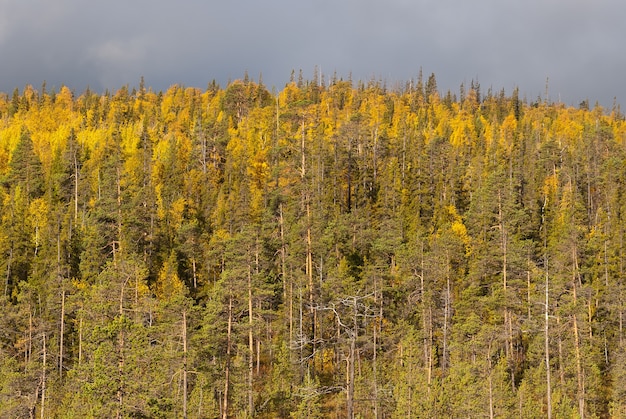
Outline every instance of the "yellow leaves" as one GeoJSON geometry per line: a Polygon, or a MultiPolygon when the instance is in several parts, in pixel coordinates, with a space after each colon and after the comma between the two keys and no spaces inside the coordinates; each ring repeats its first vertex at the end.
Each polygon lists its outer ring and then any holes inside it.
{"type": "Polygon", "coordinates": [[[83,291],[88,290],[89,286],[87,282],[83,280],[80,280],[76,278],[72,278],[71,283],[72,283],[72,287],[79,291],[83,291]]]}
{"type": "Polygon", "coordinates": [[[187,202],[185,198],[178,198],[171,204],[170,213],[171,220],[172,224],[175,229],[179,229],[181,227],[184,216],[184,212],[186,208],[187,202]]]}
{"type": "Polygon", "coordinates": [[[302,98],[302,95],[300,91],[295,82],[290,82],[292,83],[287,84],[283,90],[279,93],[278,98],[280,106],[283,106],[299,102],[302,98]]]}
{"type": "Polygon", "coordinates": [[[626,143],[626,121],[620,120],[615,120],[612,124],[612,130],[614,137],[618,143],[622,146],[626,143]]]}
{"type": "Polygon", "coordinates": [[[448,213],[451,218],[450,228],[453,234],[463,243],[465,247],[465,252],[468,256],[471,252],[471,238],[469,235],[461,217],[457,212],[456,208],[452,205],[449,205],[447,208],[448,213]]]}
{"type": "Polygon", "coordinates": [[[38,228],[42,228],[47,225],[48,220],[47,216],[48,210],[48,206],[46,202],[43,198],[38,198],[30,202],[29,208],[29,214],[33,226],[38,228]]]}
{"type": "Polygon", "coordinates": [[[140,184],[143,167],[143,160],[142,151],[139,146],[141,139],[138,130],[131,125],[129,125],[120,129],[121,140],[121,144],[120,144],[124,157],[124,176],[122,179],[122,185],[125,186],[129,184],[140,184]]]}
{"type": "Polygon", "coordinates": [[[8,153],[4,148],[0,148],[0,177],[3,177],[6,173],[8,169],[9,158],[9,154],[8,153]]]}
{"type": "Polygon", "coordinates": [[[119,128],[120,134],[120,147],[123,153],[128,156],[135,153],[139,147],[140,141],[139,128],[132,124],[127,124],[119,128]]]}
{"type": "Polygon", "coordinates": [[[155,285],[155,295],[161,300],[166,300],[184,294],[185,288],[177,273],[176,259],[175,259],[174,255],[171,255],[164,263],[158,275],[155,285]]]}
{"type": "Polygon", "coordinates": [[[165,218],[166,214],[166,210],[164,205],[163,194],[163,184],[161,183],[157,183],[154,187],[155,191],[157,212],[157,217],[161,220],[165,218]]]}
{"type": "Polygon", "coordinates": [[[269,171],[270,167],[266,160],[267,150],[262,150],[258,152],[258,153],[251,157],[249,165],[247,172],[256,187],[262,188],[266,180],[269,175],[269,171]]]}
{"type": "Polygon", "coordinates": [[[469,242],[469,237],[467,233],[467,230],[465,226],[462,221],[458,220],[456,220],[452,222],[451,227],[452,232],[454,233],[465,242],[469,242]]]}
{"type": "Polygon", "coordinates": [[[467,115],[465,111],[462,111],[454,117],[450,122],[452,132],[450,135],[450,142],[453,146],[458,147],[462,147],[466,145],[472,141],[474,130],[474,126],[471,118],[467,115]]]}
{"type": "Polygon", "coordinates": [[[512,145],[515,135],[517,131],[518,124],[516,119],[513,114],[509,114],[504,120],[501,125],[501,138],[503,142],[507,145],[512,145]]]}
{"type": "Polygon", "coordinates": [[[56,95],[55,100],[55,105],[63,111],[68,113],[72,111],[73,105],[73,94],[67,86],[63,86],[60,90],[56,95]]]}
{"type": "Polygon", "coordinates": [[[557,118],[554,121],[552,125],[552,130],[556,139],[569,148],[575,149],[581,141],[583,133],[584,127],[580,122],[580,118],[576,115],[577,111],[571,108],[568,109],[564,108],[559,110],[557,118]]]}
{"type": "Polygon", "coordinates": [[[36,198],[30,203],[28,212],[31,223],[33,230],[32,237],[36,248],[40,247],[39,246],[41,231],[44,229],[48,222],[48,218],[47,216],[48,210],[48,206],[44,199],[40,198],[36,198]]]}
{"type": "Polygon", "coordinates": [[[15,123],[7,125],[0,133],[0,145],[7,150],[12,153],[19,141],[23,130],[23,125],[19,123],[15,123]]]}
{"type": "Polygon", "coordinates": [[[427,143],[435,137],[444,138],[449,138],[451,131],[451,118],[450,113],[445,105],[437,102],[430,107],[428,111],[428,120],[429,122],[428,127],[425,127],[425,131],[435,130],[432,133],[427,131],[426,135],[427,143]]]}
{"type": "Polygon", "coordinates": [[[108,132],[105,128],[98,128],[96,129],[88,129],[79,131],[77,135],[77,139],[79,143],[86,147],[89,151],[93,151],[99,149],[105,143],[108,132]]]}
{"type": "Polygon", "coordinates": [[[14,123],[16,124],[10,124],[0,131],[0,174],[6,173],[11,156],[21,137],[22,129],[21,124],[14,123]],[[4,156],[7,158],[2,158],[4,156]]]}
{"type": "Polygon", "coordinates": [[[496,142],[496,132],[497,128],[492,125],[481,116],[481,123],[484,127],[483,134],[485,141],[487,151],[490,150],[495,146],[496,142]]]}
{"type": "Polygon", "coordinates": [[[544,196],[546,199],[555,195],[557,190],[559,182],[557,172],[545,178],[542,190],[544,196]]]}

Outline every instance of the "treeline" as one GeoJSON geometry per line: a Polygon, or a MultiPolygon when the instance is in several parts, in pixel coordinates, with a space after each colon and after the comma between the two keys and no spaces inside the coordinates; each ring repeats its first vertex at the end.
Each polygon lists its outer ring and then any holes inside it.
{"type": "Polygon", "coordinates": [[[158,93],[144,86],[102,94],[27,88],[0,96],[0,417],[266,418],[569,417],[626,417],[626,335],[624,329],[626,286],[626,124],[619,110],[574,108],[540,99],[531,103],[514,92],[481,92],[478,83],[440,96],[433,75],[390,90],[381,82],[292,80],[278,94],[245,77],[222,88],[212,82],[205,91],[177,86],[158,93]]]}

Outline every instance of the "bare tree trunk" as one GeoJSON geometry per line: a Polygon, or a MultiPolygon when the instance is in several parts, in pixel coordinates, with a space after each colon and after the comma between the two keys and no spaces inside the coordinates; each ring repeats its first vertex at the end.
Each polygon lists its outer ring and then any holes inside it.
{"type": "MultiPolygon", "coordinates": [[[[307,221],[306,244],[307,251],[306,260],[306,273],[308,281],[309,295],[309,309],[311,320],[311,330],[312,350],[312,354],[315,354],[316,348],[316,337],[317,331],[316,327],[317,319],[317,313],[314,306],[315,300],[315,294],[313,276],[313,262],[311,232],[311,227],[310,206],[308,196],[307,198],[306,207],[307,221]]],[[[315,359],[313,356],[313,363],[315,359]]]]}
{"type": "Polygon", "coordinates": [[[46,339],[46,334],[44,331],[43,336],[43,352],[42,375],[42,382],[41,387],[42,385],[41,396],[41,408],[40,413],[41,419],[45,419],[45,410],[46,388],[46,380],[47,382],[46,373],[47,354],[46,339]]]}
{"type": "Polygon", "coordinates": [[[573,316],[573,332],[575,340],[575,350],[577,369],[577,387],[578,399],[579,413],[580,419],[584,419],[585,415],[585,395],[584,372],[582,366],[579,335],[577,317],[575,313],[573,316]]]}
{"type": "Polygon", "coordinates": [[[447,256],[446,261],[447,264],[446,269],[446,285],[444,301],[444,316],[443,333],[442,356],[442,371],[445,375],[448,365],[447,361],[448,353],[448,339],[451,304],[451,285],[449,267],[449,259],[447,256]]]}
{"type": "Polygon", "coordinates": [[[529,323],[531,320],[531,310],[532,306],[531,299],[531,275],[530,270],[527,270],[527,316],[529,323]]]}
{"type": "MultiPolygon", "coordinates": [[[[378,341],[377,339],[379,334],[382,334],[383,305],[383,299],[381,295],[378,302],[379,306],[379,314],[377,318],[375,318],[375,325],[373,331],[373,341],[374,347],[372,364],[373,362],[373,373],[374,411],[374,418],[377,419],[379,418],[379,403],[378,396],[379,398],[378,383],[378,368],[377,359],[378,341]]],[[[378,296],[377,291],[376,289],[375,296],[378,296]]]]}
{"type": "Polygon", "coordinates": [[[78,335],[78,340],[79,338],[78,347],[78,365],[80,366],[82,362],[82,357],[83,335],[83,311],[82,306],[79,312],[80,320],[79,318],[78,335]]]}
{"type": "Polygon", "coordinates": [[[423,331],[424,329],[423,340],[424,362],[427,372],[427,392],[430,396],[430,391],[432,376],[433,361],[432,356],[433,329],[432,324],[432,308],[429,303],[426,302],[425,277],[424,279],[425,271],[425,264],[423,254],[423,245],[422,243],[421,256],[421,271],[419,276],[420,280],[421,293],[422,315],[423,331]]]}
{"type": "Polygon", "coordinates": [[[492,371],[491,358],[491,340],[489,343],[487,356],[488,364],[488,383],[489,405],[489,418],[494,419],[494,411],[493,388],[492,371]]]}
{"type": "Polygon", "coordinates": [[[253,323],[253,314],[252,291],[252,282],[251,267],[248,265],[248,306],[249,314],[248,319],[249,333],[248,331],[249,345],[248,374],[248,404],[249,416],[252,417],[254,411],[253,388],[254,357],[253,323]]]}
{"type": "Polygon", "coordinates": [[[357,320],[357,301],[355,297],[353,304],[353,331],[348,331],[350,334],[350,345],[348,361],[347,390],[347,419],[354,419],[354,394],[355,366],[356,356],[355,358],[356,350],[356,342],[358,329],[357,320]]]}
{"type": "Polygon", "coordinates": [[[124,416],[123,412],[124,396],[124,371],[125,359],[124,354],[125,340],[125,336],[123,326],[121,326],[118,339],[118,380],[119,380],[117,392],[118,409],[117,413],[117,417],[120,418],[124,416]]]}
{"type": "MultiPolygon", "coordinates": [[[[256,371],[257,377],[260,373],[260,361],[261,343],[261,339],[259,336],[256,341],[256,371]]],[[[260,311],[260,307],[257,307],[257,310],[260,311]]],[[[269,332],[268,335],[269,337],[269,332]]]]}
{"type": "Polygon", "coordinates": [[[4,296],[8,295],[8,291],[9,285],[12,266],[13,254],[13,246],[12,244],[9,250],[9,256],[7,261],[6,276],[5,285],[4,296]]]}
{"type": "MultiPolygon", "coordinates": [[[[580,419],[584,419],[585,405],[584,371],[583,370],[580,349],[580,339],[578,327],[577,315],[575,311],[572,317],[573,325],[573,330],[575,345],[575,351],[577,371],[577,393],[580,419]]],[[[576,310],[577,304],[577,287],[579,282],[578,273],[579,275],[578,267],[577,252],[575,247],[572,252],[573,260],[572,281],[574,305],[574,310],[576,310]]]]}
{"type": "Polygon", "coordinates": [[[182,316],[182,329],[183,351],[183,419],[187,419],[187,401],[188,397],[187,390],[188,385],[187,366],[187,316],[186,309],[183,309],[182,316]]]}
{"type": "Polygon", "coordinates": [[[78,185],[79,181],[78,168],[78,163],[77,152],[75,151],[73,156],[74,172],[74,219],[75,223],[77,222],[78,214],[78,185]]]}
{"type": "Polygon", "coordinates": [[[433,342],[434,338],[432,310],[432,306],[429,305],[428,318],[428,336],[427,357],[428,355],[427,364],[427,374],[428,394],[430,395],[433,373],[434,359],[433,342]]]}
{"type": "Polygon", "coordinates": [[[29,363],[32,355],[32,342],[33,328],[32,313],[32,309],[29,303],[29,325],[28,340],[28,344],[26,358],[26,362],[29,363]]]}
{"type": "Polygon", "coordinates": [[[120,170],[119,166],[116,170],[117,201],[117,240],[114,241],[112,245],[113,253],[113,257],[114,263],[116,262],[118,257],[117,254],[122,251],[122,244],[121,246],[122,238],[122,208],[121,201],[122,197],[121,192],[121,179],[120,170]]]}
{"type": "Polygon", "coordinates": [[[223,398],[222,419],[228,419],[229,407],[228,403],[229,395],[229,387],[231,354],[232,338],[232,317],[233,301],[232,290],[230,290],[229,295],[227,327],[227,341],[226,356],[225,377],[225,381],[223,398]]]}
{"type": "Polygon", "coordinates": [[[561,386],[565,386],[565,377],[563,355],[563,344],[561,334],[562,327],[561,326],[561,322],[560,315],[556,314],[557,332],[557,339],[558,357],[557,362],[558,360],[559,381],[561,386]]]}
{"type": "Polygon", "coordinates": [[[64,353],[63,355],[64,341],[64,329],[65,321],[64,323],[65,307],[65,290],[62,290],[61,308],[60,323],[59,349],[59,378],[62,379],[63,371],[63,359],[64,353]]]}
{"type": "Polygon", "coordinates": [[[288,305],[289,309],[288,321],[289,329],[289,342],[293,342],[293,285],[291,281],[288,281],[286,263],[286,247],[284,226],[283,205],[281,202],[279,205],[279,222],[280,232],[281,248],[280,252],[281,258],[281,271],[283,291],[283,302],[288,305]]]}
{"type": "Polygon", "coordinates": [[[552,418],[551,384],[550,360],[549,347],[549,280],[547,266],[547,257],[546,260],[545,290],[545,310],[544,315],[545,319],[544,328],[545,360],[546,366],[546,387],[547,409],[547,418],[550,419],[552,418]]]}
{"type": "Polygon", "coordinates": [[[502,204],[501,191],[498,189],[498,218],[501,237],[502,265],[502,281],[504,300],[504,320],[506,352],[507,359],[512,367],[511,370],[511,381],[513,388],[515,385],[515,368],[513,368],[513,347],[512,324],[511,313],[508,306],[508,298],[507,294],[508,280],[508,233],[504,224],[504,219],[502,209],[502,204]]]}
{"type": "Polygon", "coordinates": [[[544,244],[543,242],[544,256],[545,282],[544,323],[544,335],[546,378],[546,392],[547,414],[547,419],[552,419],[551,375],[549,341],[549,271],[547,245],[547,237],[545,212],[545,208],[547,204],[547,197],[546,195],[542,208],[542,226],[544,229],[544,244]]]}
{"type": "Polygon", "coordinates": [[[192,257],[192,264],[193,282],[193,286],[195,290],[197,287],[197,276],[196,261],[195,257],[192,257]]]}

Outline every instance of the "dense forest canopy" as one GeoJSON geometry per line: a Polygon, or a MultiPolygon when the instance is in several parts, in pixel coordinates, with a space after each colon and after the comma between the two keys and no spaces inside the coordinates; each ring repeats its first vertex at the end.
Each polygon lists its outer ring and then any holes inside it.
{"type": "Polygon", "coordinates": [[[434,75],[391,89],[379,81],[293,80],[277,93],[246,77],[221,87],[212,82],[205,90],[176,86],[158,93],[144,86],[102,94],[28,87],[0,97],[0,306],[0,417],[268,418],[561,417],[626,417],[626,335],[624,329],[626,282],[626,123],[619,109],[576,108],[540,99],[530,102],[513,93],[482,91],[477,83],[461,87],[459,94],[439,94],[434,75]]]}

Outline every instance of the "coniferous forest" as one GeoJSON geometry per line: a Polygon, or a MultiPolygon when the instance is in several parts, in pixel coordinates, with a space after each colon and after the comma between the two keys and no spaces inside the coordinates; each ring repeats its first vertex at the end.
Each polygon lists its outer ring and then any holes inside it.
{"type": "Polygon", "coordinates": [[[524,418],[626,418],[626,121],[618,108],[573,106],[482,89],[474,82],[454,93],[440,93],[433,74],[390,89],[384,82],[295,78],[277,93],[246,77],[222,87],[212,82],[205,90],[174,85],[164,93],[143,86],[102,93],[27,87],[0,95],[0,417],[17,418],[395,418],[519,417],[524,418]]]}

